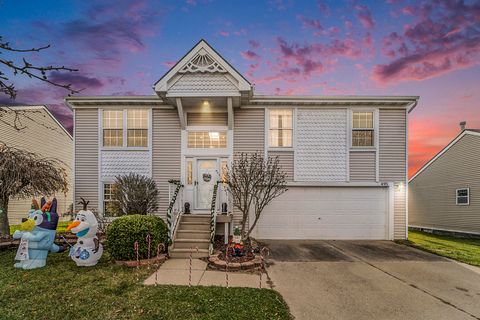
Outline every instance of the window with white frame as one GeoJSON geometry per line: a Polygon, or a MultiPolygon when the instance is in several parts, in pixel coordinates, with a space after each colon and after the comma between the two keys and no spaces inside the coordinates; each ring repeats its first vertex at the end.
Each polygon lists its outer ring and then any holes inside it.
{"type": "Polygon", "coordinates": [[[129,109],[127,112],[127,147],[148,147],[148,110],[142,109],[129,109]]]}
{"type": "Polygon", "coordinates": [[[109,216],[112,215],[111,208],[110,206],[113,201],[113,184],[109,183],[104,183],[103,194],[103,212],[105,216],[109,216]]]}
{"type": "Polygon", "coordinates": [[[108,147],[119,147],[123,146],[123,110],[103,110],[103,146],[108,147]]]}
{"type": "Polygon", "coordinates": [[[470,195],[469,188],[459,188],[461,189],[456,189],[456,204],[459,205],[469,205],[469,201],[470,195]]]}
{"type": "Polygon", "coordinates": [[[226,131],[188,131],[188,139],[187,148],[227,148],[227,135],[226,131]]]}
{"type": "Polygon", "coordinates": [[[289,148],[293,146],[293,109],[274,109],[269,111],[269,147],[274,148],[289,148]]]}
{"type": "Polygon", "coordinates": [[[193,181],[193,164],[192,160],[187,160],[186,173],[186,184],[188,185],[192,185],[193,181]]]}
{"type": "Polygon", "coordinates": [[[148,147],[149,114],[148,109],[126,109],[124,110],[104,110],[102,115],[103,119],[102,123],[103,127],[103,147],[148,147]]]}
{"type": "Polygon", "coordinates": [[[352,147],[370,147],[374,146],[374,112],[352,112],[352,147]]]}

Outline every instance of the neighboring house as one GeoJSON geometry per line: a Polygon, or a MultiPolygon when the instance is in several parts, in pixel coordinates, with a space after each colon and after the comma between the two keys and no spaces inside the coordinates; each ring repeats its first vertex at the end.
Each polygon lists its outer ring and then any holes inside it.
{"type": "MultiPolygon", "coordinates": [[[[407,115],[416,105],[418,97],[376,96],[274,96],[256,95],[251,84],[203,40],[192,49],[154,85],[155,96],[99,96],[66,98],[66,103],[74,110],[75,178],[75,204],[81,196],[90,200],[90,205],[104,213],[111,195],[111,185],[116,175],[133,172],[153,177],[160,191],[158,215],[165,217],[170,198],[168,179],[180,179],[184,185],[179,197],[180,207],[187,201],[195,213],[210,213],[213,185],[220,177],[224,168],[241,152],[260,152],[268,156],[278,156],[287,176],[289,190],[266,208],[252,236],[262,239],[402,239],[407,237],[406,199],[407,167],[407,115]]],[[[232,209],[226,191],[221,187],[218,203],[227,202],[232,209]]],[[[239,221],[239,214],[234,209],[235,223],[239,221]]]]}
{"type": "Polygon", "coordinates": [[[461,133],[441,151],[420,169],[409,181],[409,226],[442,231],[468,233],[480,235],[480,130],[470,129],[465,129],[465,123],[461,122],[461,133]]]}
{"type": "MultiPolygon", "coordinates": [[[[2,114],[0,118],[0,142],[19,149],[35,153],[46,158],[54,158],[63,162],[69,179],[69,190],[67,194],[59,193],[55,195],[58,200],[58,213],[62,216],[66,217],[66,213],[70,210],[73,198],[72,182],[73,160],[73,139],[71,135],[50,112],[45,106],[14,106],[10,107],[0,106],[2,114]],[[13,124],[16,123],[17,129],[13,124]],[[13,110],[17,110],[16,114],[13,110]]],[[[16,224],[26,217],[31,205],[31,199],[10,199],[8,211],[10,224],[16,224]]],[[[49,197],[54,195],[44,195],[49,197]]]]}

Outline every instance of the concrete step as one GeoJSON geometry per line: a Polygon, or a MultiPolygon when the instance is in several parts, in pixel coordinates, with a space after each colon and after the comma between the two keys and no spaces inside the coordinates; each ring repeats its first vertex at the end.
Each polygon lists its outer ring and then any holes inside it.
{"type": "MultiPolygon", "coordinates": [[[[174,248],[170,250],[169,249],[169,254],[170,258],[181,258],[185,259],[190,257],[190,254],[191,250],[189,249],[182,249],[174,248]]],[[[199,258],[208,257],[209,255],[209,250],[207,249],[199,249],[198,252],[195,249],[192,253],[192,258],[199,258]]]]}
{"type": "Polygon", "coordinates": [[[210,239],[210,230],[178,230],[176,234],[176,238],[198,239],[206,239],[206,240],[210,239]]]}
{"type": "Polygon", "coordinates": [[[208,239],[178,239],[178,238],[173,241],[173,245],[174,249],[196,249],[194,248],[203,249],[208,249],[210,244],[210,240],[208,239]]]}
{"type": "Polygon", "coordinates": [[[181,222],[210,222],[211,218],[211,216],[209,215],[182,215],[181,220],[181,222]]]}
{"type": "Polygon", "coordinates": [[[178,231],[189,230],[208,231],[210,231],[210,222],[180,222],[179,226],[178,227],[178,231]]]}

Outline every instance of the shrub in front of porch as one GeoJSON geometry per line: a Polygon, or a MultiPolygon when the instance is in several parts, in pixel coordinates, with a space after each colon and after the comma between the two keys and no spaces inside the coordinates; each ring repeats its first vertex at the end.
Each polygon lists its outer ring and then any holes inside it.
{"type": "Polygon", "coordinates": [[[116,180],[113,185],[112,194],[112,198],[109,205],[108,210],[112,215],[116,216],[140,214],[140,215],[153,214],[158,208],[158,195],[159,193],[155,182],[152,178],[134,173],[116,176],[116,180]]]}
{"type": "Polygon", "coordinates": [[[134,245],[137,240],[138,244],[139,259],[145,259],[149,258],[148,253],[150,248],[150,257],[154,257],[157,253],[157,248],[159,244],[165,244],[167,240],[167,227],[164,221],[159,217],[148,215],[128,215],[116,219],[108,226],[106,234],[106,247],[111,256],[115,260],[137,260],[136,252],[134,249],[134,245]],[[147,236],[150,235],[150,247],[149,249],[147,236]]]}

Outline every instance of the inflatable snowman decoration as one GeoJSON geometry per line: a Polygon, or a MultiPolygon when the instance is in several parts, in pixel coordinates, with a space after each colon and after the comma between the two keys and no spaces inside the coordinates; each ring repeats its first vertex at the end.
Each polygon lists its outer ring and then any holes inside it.
{"type": "Polygon", "coordinates": [[[101,257],[103,252],[103,248],[97,237],[98,223],[96,218],[92,211],[86,209],[89,202],[87,202],[82,197],[80,202],[83,206],[83,210],[79,211],[74,221],[67,227],[67,231],[71,231],[77,235],[78,239],[77,243],[70,249],[70,257],[76,262],[77,266],[95,266],[101,257]]]}

